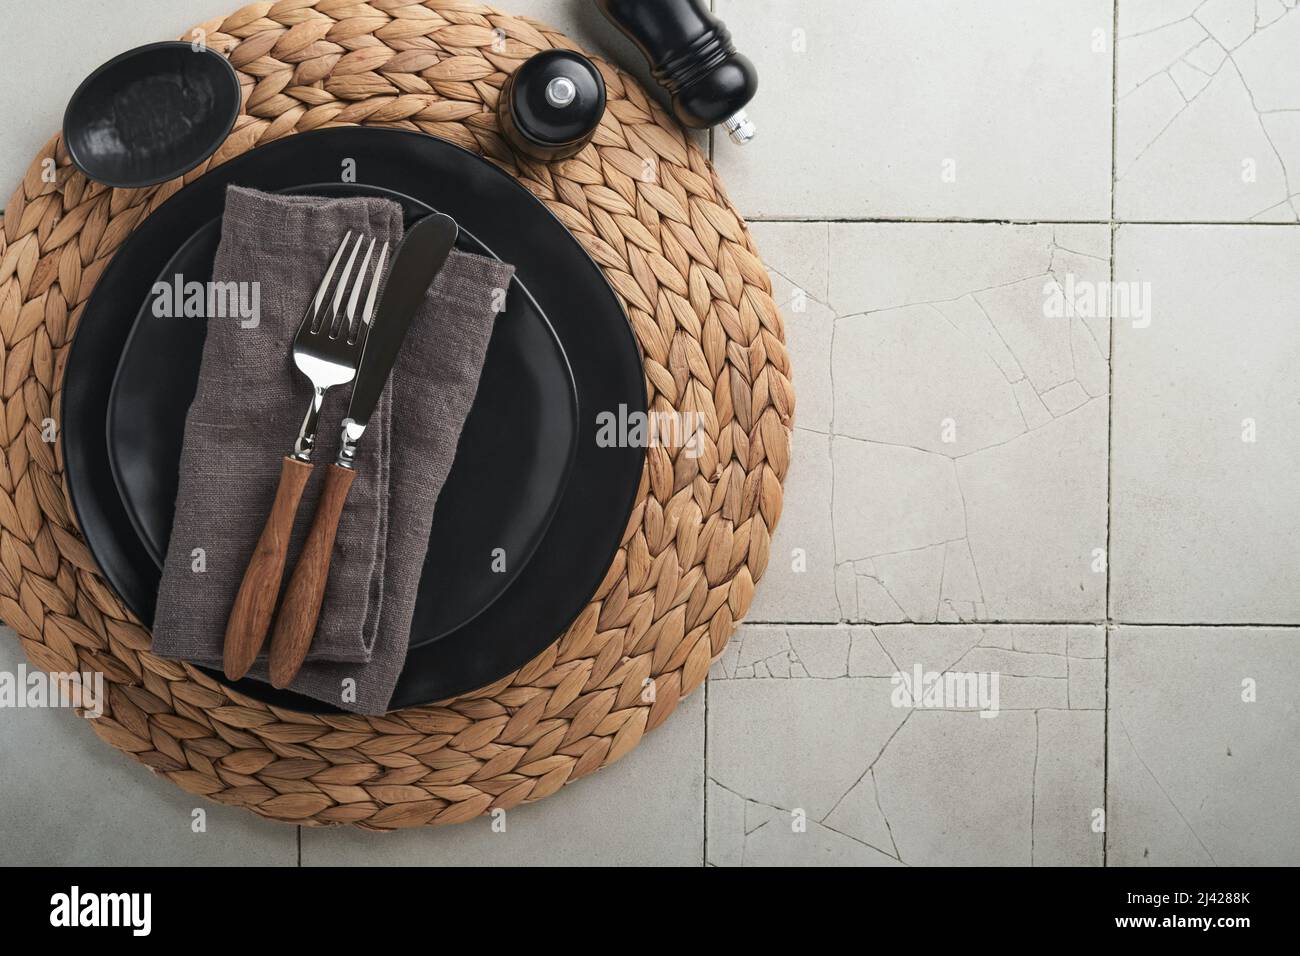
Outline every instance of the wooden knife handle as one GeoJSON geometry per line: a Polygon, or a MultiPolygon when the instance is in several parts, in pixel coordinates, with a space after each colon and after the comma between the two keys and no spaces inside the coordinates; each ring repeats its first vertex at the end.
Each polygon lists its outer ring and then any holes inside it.
{"type": "Polygon", "coordinates": [[[236,681],[247,673],[264,643],[280,587],[288,545],[300,499],[314,466],[287,456],[283,461],[280,478],[272,508],[253,552],[230,613],[224,639],[223,664],[226,677],[236,681]]]}
{"type": "Polygon", "coordinates": [[[284,688],[293,680],[306,656],[315,632],[329,571],[333,547],[342,510],[355,475],[353,470],[335,464],[328,467],[323,491],[307,539],[292,575],[275,623],[270,652],[270,674],[273,687],[284,688]]]}

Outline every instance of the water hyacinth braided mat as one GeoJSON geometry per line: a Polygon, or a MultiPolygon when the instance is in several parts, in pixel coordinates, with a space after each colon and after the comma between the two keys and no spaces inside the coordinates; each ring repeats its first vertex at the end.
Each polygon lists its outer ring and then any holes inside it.
{"type": "Polygon", "coordinates": [[[227,55],[239,73],[245,101],[234,131],[210,160],[182,178],[147,190],[117,190],[91,183],[71,166],[59,135],[48,141],[5,208],[0,243],[0,399],[0,617],[18,633],[30,662],[47,671],[104,673],[104,715],[89,722],[98,735],[187,791],[285,822],[315,825],[348,823],[374,829],[452,823],[541,798],[625,755],[703,681],[754,596],[780,512],[794,406],[781,320],[753,241],[706,159],[633,78],[598,60],[608,86],[608,110],[592,144],[571,160],[550,164],[521,161],[500,137],[493,109],[507,75],[538,50],[574,44],[546,26],[464,0],[284,0],[248,6],[197,27],[207,45],[227,55]],[[621,547],[597,592],[564,636],[522,669],[471,695],[375,717],[300,714],[247,699],[189,666],[151,655],[149,632],[127,612],[100,574],[75,524],[65,493],[61,447],[42,438],[58,420],[63,361],[86,299],[115,250],[150,213],[186,183],[249,149],[307,130],[355,123],[424,131],[481,154],[518,178],[577,236],[619,294],[640,343],[651,411],[693,414],[705,430],[702,452],[651,447],[621,547]]]}

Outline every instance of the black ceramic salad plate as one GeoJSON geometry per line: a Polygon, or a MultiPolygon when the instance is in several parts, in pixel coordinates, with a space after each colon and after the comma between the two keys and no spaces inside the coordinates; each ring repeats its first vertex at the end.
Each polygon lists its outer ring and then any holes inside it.
{"type": "MultiPolygon", "coordinates": [[[[338,180],[341,169],[355,168],[358,183],[408,197],[408,214],[424,206],[452,215],[485,249],[516,265],[519,281],[534,297],[571,368],[578,423],[571,467],[533,554],[505,589],[469,620],[442,633],[416,634],[391,704],[396,708],[435,701],[482,686],[517,668],[553,641],[580,611],[601,580],[621,538],[640,481],[643,448],[597,446],[595,420],[600,411],[645,411],[646,401],[640,355],[623,311],[599,268],[555,217],[521,185],[487,162],[447,142],[415,132],[351,127],[300,134],[261,148],[214,169],[165,203],[129,237],[106,269],[87,304],[68,358],[63,397],[63,443],[69,493],[80,525],[99,566],[133,612],[150,624],[159,577],[158,565],[138,533],[113,479],[106,421],[117,366],[126,349],[141,306],[177,251],[221,212],[227,183],[275,191],[338,180]]],[[[502,485],[474,500],[476,490],[489,487],[461,466],[476,459],[463,442],[435,521],[435,535],[453,483],[461,483],[468,498],[456,512],[468,522],[487,509],[502,509],[502,485]]],[[[328,709],[323,704],[246,679],[235,685],[246,694],[280,705],[308,710],[328,709]]],[[[422,589],[416,620],[437,621],[436,601],[422,589]]],[[[513,489],[518,496],[531,494],[528,475],[518,475],[513,489]]],[[[515,406],[533,400],[526,388],[515,394],[515,406]]],[[[171,360],[162,353],[152,357],[159,369],[171,360]]],[[[497,397],[499,408],[510,408],[509,395],[497,397]]],[[[157,475],[152,480],[162,488],[168,479],[157,475]]]]}
{"type": "MultiPolygon", "coordinates": [[[[577,447],[576,393],[566,356],[544,315],[522,282],[514,280],[496,321],[476,401],[463,431],[455,470],[443,490],[430,538],[439,545],[429,550],[411,630],[412,647],[439,639],[475,618],[508,589],[539,545],[558,504],[577,447]]],[[[204,321],[154,315],[152,294],[141,306],[118,365],[108,408],[107,437],[110,466],[127,514],[156,566],[162,568],[171,529],[186,415],[197,381],[205,334],[204,321]]],[[[206,283],[210,280],[222,223],[216,218],[195,232],[166,265],[156,281],[170,289],[175,281],[206,283]]],[[[413,198],[374,186],[336,183],[298,187],[286,192],[344,198],[350,195],[380,196],[401,204],[408,226],[434,210],[413,198]]],[[[464,251],[489,256],[493,253],[463,228],[456,245],[464,251]]]]}

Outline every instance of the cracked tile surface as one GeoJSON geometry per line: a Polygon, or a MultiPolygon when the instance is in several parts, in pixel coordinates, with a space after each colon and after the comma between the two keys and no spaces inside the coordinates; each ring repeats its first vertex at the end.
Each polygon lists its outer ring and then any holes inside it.
{"type": "Polygon", "coordinates": [[[1150,285],[1153,305],[1150,327],[1115,322],[1115,407],[1113,427],[1111,597],[1113,618],[1125,622],[1300,624],[1300,537],[1300,503],[1293,491],[1300,418],[1300,333],[1294,304],[1300,295],[1300,230],[1243,226],[1121,226],[1116,239],[1116,273],[1150,285]]]}
{"type": "Polygon", "coordinates": [[[1102,803],[1104,640],[1101,626],[744,626],[710,674],[708,720],[708,862],[714,865],[839,863],[869,865],[985,864],[1100,865],[1103,837],[1092,829],[1093,813],[1102,803]],[[958,700],[926,701],[924,706],[897,706],[895,673],[911,674],[917,665],[929,673],[999,674],[996,716],[987,717],[958,700]]]}
{"type": "Polygon", "coordinates": [[[757,621],[946,622],[969,620],[1099,621],[1104,616],[1105,576],[1095,550],[1105,547],[1109,321],[1105,314],[1050,315],[1050,302],[1105,283],[1109,274],[1109,232],[1106,227],[951,224],[756,223],[753,229],[773,275],[793,354],[803,359],[788,507],[774,539],[771,564],[749,619],[757,621]]]}
{"type": "Polygon", "coordinates": [[[1299,865],[1300,859],[1300,667],[1296,632],[1275,629],[1119,627],[1111,633],[1108,858],[1113,865],[1299,865]]]}
{"type": "Polygon", "coordinates": [[[1300,222],[1300,14],[1296,0],[1121,0],[1118,7],[1116,166],[1115,209],[1119,219],[1300,222]]]}
{"type": "Polygon", "coordinates": [[[760,130],[754,143],[742,149],[718,138],[715,160],[740,211],[752,218],[917,217],[1095,219],[1107,216],[1110,196],[1111,109],[1113,9],[1111,0],[1072,0],[1068,3],[1016,0],[987,4],[943,0],[716,0],[715,7],[761,75],[761,89],[749,112],[760,130]]]}

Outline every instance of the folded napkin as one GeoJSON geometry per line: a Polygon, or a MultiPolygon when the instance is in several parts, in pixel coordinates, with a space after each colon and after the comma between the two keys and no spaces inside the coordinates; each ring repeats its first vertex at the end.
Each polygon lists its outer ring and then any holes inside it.
{"type": "MultiPolygon", "coordinates": [[[[228,189],[213,282],[257,283],[261,311],[256,320],[210,317],[196,394],[187,416],[174,521],[164,566],[153,630],[154,653],[220,668],[226,620],[277,488],[283,456],[289,453],[311,396],[311,386],[293,364],[291,349],[300,321],[343,235],[351,229],[391,242],[389,263],[403,232],[402,208],[389,200],[275,196],[235,186],[228,189]]],[[[290,689],[348,710],[368,714],[384,713],[403,665],[435,503],[451,467],[459,436],[475,395],[502,290],[507,289],[514,270],[509,264],[453,250],[415,317],[389,381],[358,447],[357,472],[339,527],[320,620],[309,655],[290,689]]],[[[337,388],[325,399],[313,457],[316,468],[302,496],[283,578],[287,583],[319,498],[326,467],[334,458],[351,388],[337,388]]],[[[266,681],[269,637],[250,675],[266,681]]]]}

